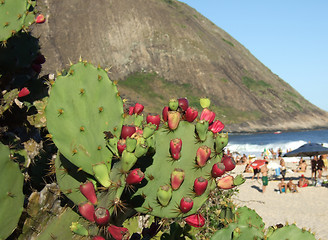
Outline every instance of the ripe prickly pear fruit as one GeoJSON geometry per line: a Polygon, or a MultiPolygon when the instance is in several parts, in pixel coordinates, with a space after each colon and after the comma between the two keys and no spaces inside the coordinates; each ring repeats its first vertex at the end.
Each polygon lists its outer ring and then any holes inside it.
{"type": "Polygon", "coordinates": [[[145,175],[144,174],[140,169],[141,168],[136,168],[138,169],[133,169],[128,175],[126,179],[126,183],[130,185],[133,185],[138,184],[143,180],[145,175]]]}
{"type": "Polygon", "coordinates": [[[223,155],[221,162],[223,163],[225,167],[225,171],[230,171],[234,169],[236,164],[234,160],[231,156],[225,155],[223,155]]]}
{"type": "Polygon", "coordinates": [[[179,189],[179,188],[183,182],[185,177],[185,173],[184,170],[183,170],[179,168],[175,168],[173,172],[171,174],[171,186],[173,190],[175,190],[179,189]]]}
{"type": "Polygon", "coordinates": [[[80,213],[83,217],[91,222],[95,222],[94,215],[95,211],[94,206],[91,202],[84,202],[86,203],[82,203],[78,205],[78,208],[80,213]]]}
{"type": "Polygon", "coordinates": [[[127,137],[126,140],[126,151],[131,152],[133,152],[135,149],[137,144],[137,140],[135,138],[127,137]]]}
{"type": "Polygon", "coordinates": [[[94,214],[94,218],[96,223],[101,226],[107,225],[109,221],[110,215],[108,210],[104,208],[100,207],[99,207],[95,210],[94,214]]]}
{"type": "Polygon", "coordinates": [[[169,107],[167,106],[165,106],[162,111],[162,117],[164,122],[167,122],[168,120],[168,115],[169,107]]]}
{"type": "Polygon", "coordinates": [[[231,188],[235,187],[234,182],[234,177],[230,175],[217,180],[217,186],[221,189],[233,189],[231,188]]]}
{"type": "Polygon", "coordinates": [[[207,187],[208,183],[208,180],[204,179],[206,178],[200,177],[196,179],[195,178],[194,185],[194,191],[197,196],[198,196],[202,195],[205,191],[207,187]]]}
{"type": "Polygon", "coordinates": [[[122,155],[122,153],[126,148],[126,140],[124,139],[119,139],[117,145],[117,147],[119,155],[122,155]]]}
{"type": "Polygon", "coordinates": [[[191,215],[185,218],[186,223],[194,227],[200,227],[204,226],[205,222],[205,221],[204,217],[200,214],[194,214],[192,215],[191,215]]]}
{"type": "Polygon", "coordinates": [[[87,229],[81,224],[77,222],[72,222],[71,227],[70,225],[70,230],[74,233],[81,236],[88,236],[89,234],[87,229]]]}
{"type": "Polygon", "coordinates": [[[184,115],[186,121],[191,122],[192,122],[196,119],[198,115],[198,111],[195,109],[191,107],[188,107],[188,108],[185,113],[185,117],[184,115]]]}
{"type": "Polygon", "coordinates": [[[179,112],[175,111],[169,111],[168,114],[168,125],[170,130],[174,130],[177,129],[178,126],[180,121],[181,114],[179,112]]]}
{"type": "Polygon", "coordinates": [[[212,169],[211,174],[213,178],[221,177],[225,172],[225,167],[223,163],[217,163],[213,165],[212,169]]]}
{"type": "Polygon", "coordinates": [[[185,197],[187,198],[183,197],[180,202],[180,209],[182,213],[186,213],[190,211],[192,209],[193,205],[193,200],[191,198],[187,197],[185,197]]]}
{"type": "Polygon", "coordinates": [[[97,203],[97,197],[95,191],[94,184],[92,182],[88,181],[80,185],[79,189],[80,191],[92,204],[96,205],[97,203]]]}
{"type": "Polygon", "coordinates": [[[102,163],[97,164],[92,166],[95,178],[96,178],[99,183],[103,186],[107,188],[111,185],[111,182],[109,176],[109,171],[106,164],[102,163]]]}
{"type": "Polygon", "coordinates": [[[142,104],[136,103],[134,107],[134,112],[135,114],[140,115],[142,112],[144,108],[144,106],[142,104]]]}
{"type": "Polygon", "coordinates": [[[221,121],[217,120],[215,121],[209,126],[208,130],[212,131],[215,134],[223,130],[225,126],[224,125],[221,121]]]}
{"type": "Polygon", "coordinates": [[[128,229],[123,227],[118,227],[114,225],[110,225],[107,229],[111,236],[116,240],[125,240],[129,239],[130,234],[128,229]]]}
{"type": "Polygon", "coordinates": [[[104,240],[106,239],[101,236],[95,236],[91,239],[94,240],[104,240]]]}
{"type": "Polygon", "coordinates": [[[222,152],[223,148],[228,144],[228,133],[221,133],[217,134],[217,135],[215,139],[215,151],[218,153],[222,152]]]}
{"type": "Polygon", "coordinates": [[[158,129],[160,122],[160,117],[157,113],[157,115],[154,115],[148,114],[146,118],[146,121],[148,124],[151,123],[157,126],[156,130],[158,129]]]}
{"type": "Polygon", "coordinates": [[[176,111],[178,109],[179,105],[179,103],[177,99],[171,99],[170,98],[169,102],[168,106],[169,104],[169,109],[172,111],[176,111]]]}
{"type": "Polygon", "coordinates": [[[203,141],[205,141],[207,137],[208,128],[209,124],[208,121],[202,120],[201,120],[196,123],[196,131],[200,140],[203,141]]]}
{"type": "Polygon", "coordinates": [[[199,147],[196,153],[196,161],[197,165],[201,167],[205,166],[207,162],[210,157],[211,153],[211,148],[205,145],[203,145],[199,147]]]}
{"type": "Polygon", "coordinates": [[[201,114],[200,119],[200,120],[204,120],[209,122],[210,125],[214,120],[215,118],[215,113],[208,109],[209,108],[204,108],[201,114]]]}
{"type": "Polygon", "coordinates": [[[137,158],[134,153],[131,153],[125,150],[124,150],[121,157],[122,165],[122,169],[124,173],[128,172],[133,166],[136,163],[137,159],[137,158]]]}
{"type": "Polygon", "coordinates": [[[22,97],[26,96],[30,94],[30,90],[29,92],[28,88],[24,87],[25,88],[22,88],[18,94],[19,99],[21,97],[22,97]]]}
{"type": "Polygon", "coordinates": [[[144,138],[148,138],[153,135],[156,129],[157,129],[157,125],[154,124],[150,122],[151,123],[149,123],[144,127],[143,132],[143,136],[144,138]]]}
{"type": "Polygon", "coordinates": [[[172,153],[171,155],[174,160],[179,160],[181,158],[181,154],[179,153],[172,153]]]}
{"type": "Polygon", "coordinates": [[[44,23],[45,22],[45,18],[43,14],[39,14],[36,18],[35,21],[37,24],[44,23]]]}
{"type": "Polygon", "coordinates": [[[233,182],[235,186],[238,186],[244,183],[246,180],[240,173],[239,176],[238,174],[235,178],[234,176],[234,181],[233,182]]]}
{"type": "Polygon", "coordinates": [[[178,153],[182,152],[181,151],[182,145],[182,140],[180,138],[177,138],[170,140],[170,150],[171,154],[178,153]]]}
{"type": "Polygon", "coordinates": [[[200,104],[202,108],[209,108],[211,103],[210,99],[206,98],[200,98],[200,104]]]}
{"type": "Polygon", "coordinates": [[[159,188],[157,192],[157,199],[160,204],[164,207],[168,205],[172,197],[172,190],[171,186],[167,185],[166,185],[159,187],[159,188]]]}
{"type": "Polygon", "coordinates": [[[134,107],[132,106],[130,107],[129,108],[128,114],[130,115],[133,115],[134,113],[134,107]]]}
{"type": "Polygon", "coordinates": [[[126,139],[127,137],[131,137],[136,131],[136,127],[134,126],[128,125],[124,125],[122,126],[121,137],[122,139],[126,139]]]}
{"type": "Polygon", "coordinates": [[[189,105],[188,99],[186,98],[180,98],[178,99],[179,105],[179,107],[183,110],[181,111],[186,111],[188,109],[189,105]]]}

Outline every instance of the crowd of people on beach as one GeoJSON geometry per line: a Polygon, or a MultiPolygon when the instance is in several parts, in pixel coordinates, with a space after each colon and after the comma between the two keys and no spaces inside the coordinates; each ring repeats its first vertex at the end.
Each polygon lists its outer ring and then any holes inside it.
{"type": "MultiPolygon", "coordinates": [[[[269,170],[268,165],[270,161],[278,160],[279,164],[276,170],[276,178],[281,177],[279,182],[277,186],[278,188],[278,193],[298,193],[298,188],[301,188],[309,186],[321,186],[324,181],[322,176],[324,171],[327,171],[328,165],[328,159],[327,154],[316,156],[310,157],[310,165],[307,164],[306,160],[300,157],[299,162],[296,168],[294,169],[287,168],[281,149],[279,148],[276,153],[272,149],[266,150],[262,153],[262,157],[264,161],[263,164],[257,167],[252,167],[252,163],[256,160],[256,157],[246,156],[245,154],[241,155],[237,155],[234,159],[237,165],[245,165],[244,173],[253,173],[252,180],[256,177],[258,181],[261,176],[262,184],[262,193],[265,193],[267,187],[269,183],[269,170]],[[297,180],[295,184],[290,176],[287,182],[286,178],[287,170],[293,173],[302,173],[297,180]],[[311,169],[311,177],[310,181],[303,174],[307,172],[309,165],[311,169]],[[270,154],[271,152],[270,159],[268,157],[268,150],[270,154]]],[[[228,153],[231,157],[232,155],[228,149],[228,153]]],[[[328,181],[328,175],[327,178],[328,181]]]]}

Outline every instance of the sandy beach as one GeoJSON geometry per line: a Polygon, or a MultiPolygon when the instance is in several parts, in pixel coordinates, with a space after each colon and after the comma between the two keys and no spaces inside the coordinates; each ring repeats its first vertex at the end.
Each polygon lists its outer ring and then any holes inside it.
{"type": "MultiPolygon", "coordinates": [[[[261,178],[252,180],[253,173],[243,173],[246,165],[237,165],[231,174],[233,175],[242,173],[246,179],[245,183],[238,187],[239,191],[235,197],[234,195],[234,202],[239,206],[246,206],[256,211],[263,219],[266,228],[272,225],[289,223],[294,223],[301,228],[310,229],[315,235],[316,239],[328,240],[328,187],[320,186],[310,186],[303,188],[298,188],[298,193],[285,193],[279,194],[278,183],[280,182],[281,176],[274,176],[274,170],[269,170],[269,183],[264,194],[262,191],[262,183],[261,178]]],[[[307,179],[311,180],[311,167],[308,166],[307,171],[304,173],[291,172],[290,169],[296,169],[297,163],[288,162],[286,165],[288,170],[287,169],[286,179],[287,183],[291,178],[296,185],[300,176],[304,174],[307,179]]],[[[323,179],[327,179],[328,171],[323,171],[323,179]]]]}

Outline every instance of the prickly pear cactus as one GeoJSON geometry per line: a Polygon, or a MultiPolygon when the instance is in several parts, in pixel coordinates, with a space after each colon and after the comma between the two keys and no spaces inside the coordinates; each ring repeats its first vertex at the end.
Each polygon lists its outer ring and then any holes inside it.
{"type": "Polygon", "coordinates": [[[123,103],[119,95],[115,84],[110,81],[105,71],[99,67],[95,67],[89,63],[80,61],[79,63],[71,66],[66,75],[58,76],[51,90],[46,109],[47,126],[54,142],[62,154],[72,163],[82,170],[97,177],[102,177],[98,170],[98,165],[110,167],[113,154],[106,146],[105,136],[104,132],[109,132],[115,136],[120,134],[122,123],[123,103]]]}
{"type": "Polygon", "coordinates": [[[13,232],[17,225],[23,210],[24,195],[23,194],[23,185],[24,179],[23,175],[20,170],[18,165],[10,159],[10,153],[9,148],[4,145],[0,143],[0,182],[2,185],[0,188],[0,203],[1,201],[0,214],[1,218],[0,219],[0,239],[5,239],[13,232]]]}
{"type": "Polygon", "coordinates": [[[316,239],[313,233],[310,232],[304,229],[301,229],[299,228],[294,224],[290,225],[287,225],[281,228],[276,229],[267,239],[270,240],[286,239],[293,240],[301,239],[314,240],[316,239]]]}
{"type": "Polygon", "coordinates": [[[21,30],[26,28],[34,22],[34,16],[33,9],[37,1],[23,0],[1,0],[0,3],[0,42],[4,42],[13,35],[21,30]]]}

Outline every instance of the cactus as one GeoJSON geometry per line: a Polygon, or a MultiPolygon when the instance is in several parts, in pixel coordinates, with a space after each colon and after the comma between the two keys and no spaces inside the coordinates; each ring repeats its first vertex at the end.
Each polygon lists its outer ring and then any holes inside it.
{"type": "Polygon", "coordinates": [[[310,232],[304,229],[301,229],[299,228],[294,224],[290,225],[287,225],[281,228],[276,229],[267,239],[270,240],[286,239],[295,240],[301,239],[314,240],[316,239],[313,233],[310,232]]]}
{"type": "Polygon", "coordinates": [[[102,68],[97,68],[88,63],[80,61],[79,63],[71,66],[66,75],[58,76],[51,90],[50,95],[46,109],[47,126],[54,142],[64,156],[75,165],[82,170],[92,175],[94,174],[93,166],[100,164],[104,164],[110,166],[113,153],[107,149],[104,132],[109,132],[115,136],[119,137],[122,125],[123,103],[119,95],[116,87],[109,79],[106,72],[102,68]]]}
{"type": "Polygon", "coordinates": [[[33,23],[34,19],[34,14],[33,10],[36,3],[35,1],[21,0],[12,0],[8,1],[2,0],[0,3],[0,42],[6,43],[6,40],[18,32],[26,28],[33,23]]]}
{"type": "Polygon", "coordinates": [[[14,162],[10,159],[10,152],[8,147],[0,143],[0,182],[3,184],[0,188],[0,197],[1,201],[0,216],[0,228],[1,230],[0,235],[0,239],[6,239],[13,231],[16,227],[23,210],[24,197],[23,192],[23,185],[24,179],[23,175],[20,170],[18,164],[14,162]]]}

